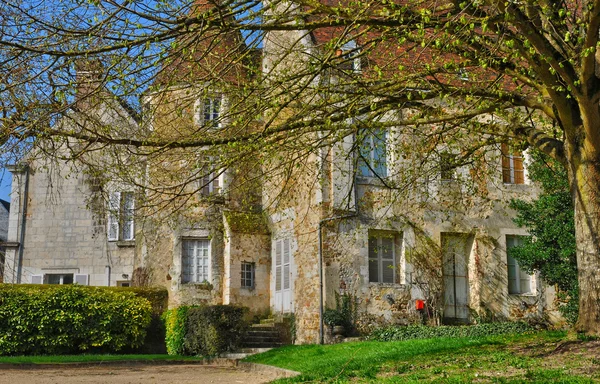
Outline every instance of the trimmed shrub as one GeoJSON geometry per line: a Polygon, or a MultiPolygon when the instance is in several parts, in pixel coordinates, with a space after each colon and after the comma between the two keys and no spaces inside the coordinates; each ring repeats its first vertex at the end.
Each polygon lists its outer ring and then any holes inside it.
{"type": "Polygon", "coordinates": [[[429,327],[421,325],[403,326],[395,326],[378,329],[372,332],[367,339],[379,341],[399,341],[417,339],[438,338],[445,337],[452,338],[467,337],[471,338],[514,333],[520,333],[529,332],[535,330],[532,326],[524,322],[498,322],[496,323],[486,323],[469,326],[445,326],[429,327]]]}
{"type": "Polygon", "coordinates": [[[183,348],[185,337],[185,328],[187,317],[188,306],[183,306],[175,308],[166,311],[163,317],[166,331],[165,339],[167,352],[170,355],[181,355],[185,352],[183,348]]]}
{"type": "Polygon", "coordinates": [[[248,328],[248,324],[244,319],[248,308],[226,305],[215,305],[211,306],[183,306],[167,311],[165,317],[167,352],[171,354],[214,356],[224,352],[236,349],[239,345],[248,328]]]}
{"type": "Polygon", "coordinates": [[[151,306],[149,301],[130,292],[72,285],[53,286],[47,285],[0,285],[0,355],[29,354],[65,354],[85,351],[100,352],[115,352],[127,348],[139,347],[144,341],[151,318],[151,306]]]}

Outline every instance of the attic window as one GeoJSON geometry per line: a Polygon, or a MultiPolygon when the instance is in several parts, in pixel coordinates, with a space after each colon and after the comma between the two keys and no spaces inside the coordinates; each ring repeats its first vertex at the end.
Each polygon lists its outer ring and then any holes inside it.
{"type": "Polygon", "coordinates": [[[350,70],[353,72],[358,73],[362,71],[361,64],[361,58],[360,56],[361,50],[354,40],[349,40],[351,41],[346,42],[343,46],[336,51],[336,56],[341,57],[341,62],[340,67],[344,70],[350,70]]]}

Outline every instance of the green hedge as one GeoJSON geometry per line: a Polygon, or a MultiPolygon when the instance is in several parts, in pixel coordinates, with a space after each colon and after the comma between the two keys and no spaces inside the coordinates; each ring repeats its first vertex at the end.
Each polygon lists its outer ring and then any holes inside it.
{"type": "Polygon", "coordinates": [[[397,326],[378,329],[371,333],[368,340],[387,341],[399,341],[415,339],[421,339],[445,337],[457,338],[460,337],[477,337],[533,331],[534,327],[524,322],[500,322],[496,323],[486,323],[469,326],[447,326],[429,327],[420,325],[408,326],[397,326]]]}
{"type": "Polygon", "coordinates": [[[172,354],[214,356],[224,352],[236,349],[240,344],[249,324],[243,319],[247,312],[247,308],[227,305],[214,305],[212,306],[183,306],[167,311],[165,318],[167,353],[172,354]]]}
{"type": "Polygon", "coordinates": [[[151,320],[152,309],[149,301],[132,292],[74,285],[8,285],[0,285],[0,355],[29,354],[65,354],[85,351],[100,352],[115,352],[127,348],[135,348],[141,346],[146,336],[146,332],[151,320]]]}

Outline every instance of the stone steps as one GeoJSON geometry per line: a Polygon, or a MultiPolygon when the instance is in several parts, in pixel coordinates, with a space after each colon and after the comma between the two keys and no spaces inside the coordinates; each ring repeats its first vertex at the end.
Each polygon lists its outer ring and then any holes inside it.
{"type": "Polygon", "coordinates": [[[282,325],[277,323],[272,319],[264,319],[258,324],[253,324],[249,329],[242,343],[242,348],[251,348],[255,349],[258,348],[262,349],[267,348],[276,348],[285,345],[279,327],[282,325]]]}

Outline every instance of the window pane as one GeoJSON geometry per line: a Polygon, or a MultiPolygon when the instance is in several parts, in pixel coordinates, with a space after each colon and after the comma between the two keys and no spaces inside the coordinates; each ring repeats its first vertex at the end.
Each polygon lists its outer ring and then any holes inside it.
{"type": "Polygon", "coordinates": [[[359,147],[359,153],[358,170],[360,175],[370,177],[387,177],[387,152],[386,148],[387,142],[387,130],[378,129],[373,131],[364,131],[360,133],[357,139],[361,141],[359,147]]]}
{"type": "Polygon", "coordinates": [[[382,261],[382,283],[394,283],[394,265],[393,261],[384,261],[386,260],[382,261]]]}
{"type": "Polygon", "coordinates": [[[379,282],[379,276],[378,272],[379,270],[378,266],[379,266],[377,259],[369,259],[368,263],[369,269],[369,282],[379,282]]]}
{"type": "Polygon", "coordinates": [[[387,154],[386,147],[387,135],[387,131],[383,130],[377,130],[373,138],[373,144],[372,163],[376,174],[380,177],[387,177],[387,154]]]}
{"type": "Polygon", "coordinates": [[[393,260],[394,256],[394,243],[392,238],[388,237],[384,237],[382,238],[381,239],[381,246],[379,251],[382,259],[389,259],[393,260]]]}
{"type": "Polygon", "coordinates": [[[132,192],[123,193],[123,229],[122,240],[133,240],[134,236],[134,196],[132,192]]]}
{"type": "Polygon", "coordinates": [[[519,289],[518,276],[517,272],[518,270],[518,265],[515,259],[507,255],[508,273],[508,289],[510,294],[516,294],[520,293],[519,289]]]}

